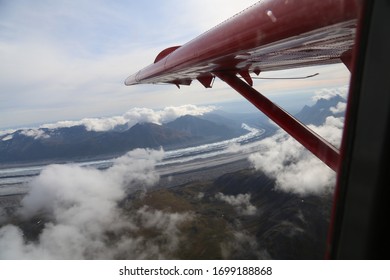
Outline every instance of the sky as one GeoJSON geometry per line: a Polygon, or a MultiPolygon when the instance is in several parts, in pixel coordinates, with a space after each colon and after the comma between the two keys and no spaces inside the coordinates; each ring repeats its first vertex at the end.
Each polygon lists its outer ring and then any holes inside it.
{"type": "MultiPolygon", "coordinates": [[[[85,118],[121,115],[133,108],[138,107],[155,109],[188,104],[200,105],[243,100],[240,96],[218,80],[212,89],[205,89],[198,83],[179,89],[169,85],[141,85],[129,87],[124,86],[125,78],[151,63],[159,52],[167,47],[183,44],[235,14],[257,2],[253,0],[229,1],[217,0],[165,0],[162,5],[151,0],[137,1],[108,1],[103,0],[59,1],[39,0],[35,1],[19,0],[0,0],[0,129],[23,127],[30,125],[85,118]]],[[[308,75],[318,72],[322,73],[309,81],[256,81],[262,91],[272,99],[287,93],[291,96],[309,96],[316,88],[345,85],[349,74],[342,65],[331,65],[320,69],[310,68],[297,71],[283,71],[277,74],[264,74],[274,76],[308,75]]]]}

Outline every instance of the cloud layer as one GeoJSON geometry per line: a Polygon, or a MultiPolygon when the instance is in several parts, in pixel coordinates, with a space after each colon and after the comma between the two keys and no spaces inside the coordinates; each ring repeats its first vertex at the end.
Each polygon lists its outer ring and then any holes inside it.
{"type": "Polygon", "coordinates": [[[104,171],[72,165],[52,165],[43,170],[41,174],[30,183],[31,190],[22,201],[20,216],[26,219],[41,219],[36,223],[45,222],[36,242],[26,241],[22,229],[14,225],[6,225],[0,228],[0,259],[106,259],[125,258],[129,259],[144,258],[148,259],[167,258],[171,252],[177,248],[179,240],[179,227],[182,222],[191,218],[191,213],[167,213],[145,207],[141,207],[131,215],[123,213],[117,204],[135,190],[145,190],[156,183],[160,179],[154,169],[155,163],[162,159],[164,152],[138,149],[130,152],[116,160],[112,167],[104,171]],[[146,230],[158,232],[154,238],[145,239],[141,233],[146,230]]]}
{"type": "Polygon", "coordinates": [[[237,196],[231,195],[225,195],[222,193],[217,193],[215,196],[217,199],[225,202],[230,205],[234,207],[238,214],[243,215],[255,215],[257,210],[255,206],[250,203],[251,195],[249,194],[238,194],[237,196]]]}

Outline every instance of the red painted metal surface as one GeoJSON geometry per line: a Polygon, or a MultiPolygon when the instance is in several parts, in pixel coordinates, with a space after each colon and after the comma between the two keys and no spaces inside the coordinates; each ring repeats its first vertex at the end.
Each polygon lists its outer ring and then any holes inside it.
{"type": "Polygon", "coordinates": [[[180,84],[181,80],[185,81],[192,80],[218,70],[227,70],[237,72],[247,71],[256,73],[267,71],[340,62],[341,55],[352,48],[358,11],[355,0],[263,0],[214,28],[171,52],[154,63],[126,79],[125,84],[129,85],[141,83],[169,83],[180,84]]]}
{"type": "Polygon", "coordinates": [[[332,169],[337,172],[340,164],[340,155],[338,150],[324,139],[311,130],[288,113],[247,84],[235,75],[230,73],[220,72],[216,72],[215,75],[228,84],[243,96],[276,123],[305,147],[326,164],[332,169]]]}

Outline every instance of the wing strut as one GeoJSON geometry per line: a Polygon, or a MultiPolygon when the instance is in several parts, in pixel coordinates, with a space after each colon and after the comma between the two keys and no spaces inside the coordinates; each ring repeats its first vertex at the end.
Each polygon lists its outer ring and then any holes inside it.
{"type": "Polygon", "coordinates": [[[275,104],[259,92],[243,81],[233,73],[225,72],[215,72],[214,74],[234,89],[249,101],[294,138],[337,173],[340,161],[340,154],[338,150],[328,142],[281,108],[275,104]]]}

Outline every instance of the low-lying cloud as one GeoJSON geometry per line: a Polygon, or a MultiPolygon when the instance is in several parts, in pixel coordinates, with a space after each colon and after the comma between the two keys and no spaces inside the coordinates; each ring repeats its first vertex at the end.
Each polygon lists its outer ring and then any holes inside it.
{"type": "Polygon", "coordinates": [[[338,148],[340,147],[342,138],[342,134],[344,125],[344,118],[342,117],[337,118],[332,116],[328,116],[330,117],[327,117],[324,124],[320,126],[309,125],[308,127],[321,136],[334,146],[338,148]]]}
{"type": "MultiPolygon", "coordinates": [[[[285,132],[281,130],[273,136],[265,139],[261,142],[262,146],[261,151],[249,156],[250,161],[256,169],[261,170],[272,178],[276,179],[276,188],[284,191],[296,193],[301,195],[326,193],[332,190],[335,184],[335,173],[321,161],[307,150],[303,146],[285,132]]],[[[338,147],[341,141],[343,125],[343,118],[328,117],[323,125],[318,127],[310,125],[310,128],[323,137],[333,145],[338,147]]]]}
{"type": "Polygon", "coordinates": [[[250,253],[250,258],[255,259],[271,259],[271,257],[266,250],[261,248],[257,241],[255,236],[249,234],[244,231],[232,231],[232,239],[226,242],[220,244],[222,257],[225,259],[247,259],[250,253]]]}
{"type": "Polygon", "coordinates": [[[49,136],[44,133],[46,132],[40,129],[26,129],[21,132],[22,135],[36,139],[44,138],[48,138],[49,136]]]}
{"type": "Polygon", "coordinates": [[[100,170],[72,165],[52,165],[47,167],[30,184],[31,190],[22,201],[22,205],[19,216],[27,220],[34,218],[39,223],[45,223],[36,241],[30,241],[26,240],[22,229],[17,226],[9,224],[0,228],[0,259],[114,259],[118,258],[135,259],[143,258],[148,259],[168,258],[170,253],[177,248],[180,238],[179,224],[191,218],[191,213],[167,213],[149,208],[145,206],[130,213],[124,213],[122,208],[118,207],[118,203],[124,200],[128,194],[138,190],[145,191],[159,180],[159,176],[154,168],[156,163],[161,160],[165,152],[161,151],[136,149],[117,159],[112,167],[106,170],[100,170]],[[145,239],[141,233],[146,230],[159,232],[153,238],[145,239]]]}
{"type": "Polygon", "coordinates": [[[346,109],[347,103],[343,102],[339,102],[335,107],[331,107],[330,110],[333,114],[344,113],[346,109]]]}
{"type": "Polygon", "coordinates": [[[237,196],[231,195],[223,195],[225,194],[219,192],[214,196],[218,199],[225,202],[230,205],[234,207],[238,214],[243,215],[255,215],[257,210],[255,206],[250,203],[251,195],[249,194],[238,194],[237,196]]]}

